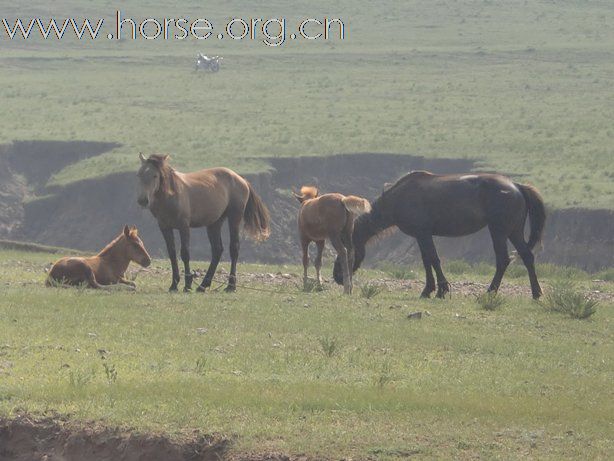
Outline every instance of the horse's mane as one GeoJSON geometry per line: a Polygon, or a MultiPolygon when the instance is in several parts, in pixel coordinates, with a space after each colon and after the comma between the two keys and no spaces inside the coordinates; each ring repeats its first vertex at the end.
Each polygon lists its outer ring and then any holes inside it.
{"type": "Polygon", "coordinates": [[[371,202],[371,212],[359,216],[355,222],[355,227],[367,229],[371,235],[368,240],[369,243],[376,242],[388,237],[396,232],[398,228],[394,224],[389,214],[388,205],[389,200],[395,196],[408,180],[432,175],[429,171],[418,170],[412,171],[402,176],[395,182],[384,190],[380,196],[371,202]]]}
{"type": "Polygon", "coordinates": [[[382,213],[380,200],[381,196],[370,203],[371,211],[360,215],[354,220],[354,229],[360,228],[365,229],[370,235],[367,240],[367,244],[372,244],[388,237],[396,232],[398,228],[393,225],[386,225],[382,213]]]}
{"type": "Polygon", "coordinates": [[[160,173],[160,186],[159,190],[163,192],[166,195],[174,195],[175,191],[174,169],[170,165],[168,161],[169,157],[168,155],[153,154],[145,161],[158,169],[160,173]]]}
{"type": "Polygon", "coordinates": [[[105,246],[98,254],[98,256],[103,256],[109,253],[113,247],[117,246],[116,245],[122,237],[124,233],[122,233],[105,246]]]}

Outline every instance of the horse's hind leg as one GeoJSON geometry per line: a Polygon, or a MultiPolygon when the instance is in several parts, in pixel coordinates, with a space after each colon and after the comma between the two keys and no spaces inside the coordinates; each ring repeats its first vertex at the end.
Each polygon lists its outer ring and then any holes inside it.
{"type": "Polygon", "coordinates": [[[193,276],[190,269],[190,227],[185,227],[179,229],[181,244],[180,256],[184,264],[184,268],[185,282],[184,291],[187,292],[191,291],[192,286],[193,276]]]}
{"type": "Polygon", "coordinates": [[[317,254],[315,262],[316,276],[317,282],[320,286],[322,285],[321,272],[322,261],[323,253],[325,245],[325,240],[320,240],[322,241],[316,241],[317,250],[317,254]]]}
{"type": "MultiPolygon", "coordinates": [[[[304,271],[303,276],[303,288],[307,290],[308,284],[308,277],[309,255],[309,250],[310,240],[302,236],[301,237],[302,261],[304,271]]],[[[317,264],[316,269],[317,271],[317,264]]]]}
{"type": "Polygon", "coordinates": [[[538,280],[536,274],[534,260],[534,256],[531,250],[526,243],[524,239],[523,230],[515,231],[509,238],[516,249],[524,264],[527,269],[531,286],[533,299],[537,299],[543,294],[538,280]]]}
{"type": "Polygon", "coordinates": [[[102,285],[100,285],[96,279],[94,271],[93,271],[89,265],[85,264],[84,268],[85,272],[85,277],[87,285],[89,288],[98,289],[103,289],[107,288],[102,285]]]}
{"type": "Polygon", "coordinates": [[[172,283],[169,289],[170,292],[177,291],[177,286],[179,282],[180,277],[177,259],[174,234],[172,229],[164,229],[160,228],[162,233],[165,241],[169,258],[171,263],[172,271],[172,283]]]}
{"type": "Polygon", "coordinates": [[[341,237],[339,235],[335,235],[330,237],[331,243],[337,252],[338,256],[340,257],[342,269],[344,290],[344,294],[351,294],[352,289],[349,269],[348,258],[348,252],[342,241],[341,237]]]}
{"type": "Polygon", "coordinates": [[[243,211],[242,213],[229,215],[228,220],[229,230],[230,236],[229,249],[231,261],[231,267],[228,281],[228,285],[225,290],[227,292],[232,292],[236,291],[237,273],[237,265],[240,247],[240,227],[243,216],[243,211]]]}
{"type": "Polygon", "coordinates": [[[351,221],[352,217],[350,216],[349,226],[347,226],[341,234],[341,240],[347,251],[349,281],[350,287],[350,292],[353,288],[353,277],[354,255],[354,251],[352,239],[353,227],[353,221],[351,221]]]}
{"type": "Polygon", "coordinates": [[[496,271],[492,281],[488,289],[488,292],[496,292],[499,288],[505,272],[510,262],[507,245],[507,236],[503,233],[491,227],[489,227],[494,249],[496,260],[496,271]]]}
{"type": "Polygon", "coordinates": [[[221,236],[221,229],[223,222],[223,218],[213,224],[207,227],[208,238],[211,246],[211,261],[205,276],[199,287],[198,286],[197,291],[202,292],[206,290],[206,288],[210,287],[222,254],[223,252],[223,246],[221,236]]]}

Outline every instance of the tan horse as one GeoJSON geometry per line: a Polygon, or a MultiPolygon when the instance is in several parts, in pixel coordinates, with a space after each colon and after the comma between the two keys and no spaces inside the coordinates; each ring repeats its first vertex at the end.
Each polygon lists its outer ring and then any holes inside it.
{"type": "Polygon", "coordinates": [[[352,290],[352,274],[349,268],[353,267],[353,252],[352,239],[353,225],[355,217],[370,210],[370,203],[365,199],[354,196],[347,196],[337,193],[330,193],[319,196],[318,189],[314,187],[302,186],[300,195],[293,193],[301,205],[298,218],[299,232],[303,255],[304,279],[304,285],[307,286],[307,273],[309,262],[308,248],[311,242],[315,240],[317,247],[317,255],[315,263],[317,282],[321,285],[321,277],[320,272],[325,241],[327,237],[337,252],[338,256],[342,262],[344,293],[350,294],[352,290]]]}
{"type": "Polygon", "coordinates": [[[246,232],[256,240],[263,240],[269,237],[269,213],[266,207],[249,182],[230,169],[224,168],[212,168],[184,174],[173,169],[168,163],[169,155],[152,155],[147,159],[140,153],[141,167],[138,173],[140,191],[137,200],[142,207],[147,207],[157,220],[166,244],[172,268],[172,281],[169,291],[176,291],[180,279],[175,246],[174,230],[178,229],[181,241],[181,258],[184,264],[185,276],[185,291],[191,291],[193,276],[190,270],[190,257],[189,250],[190,228],[206,227],[212,251],[211,263],[198,291],[203,291],[210,286],[223,251],[221,232],[222,224],[227,219],[229,223],[231,268],[226,291],[236,291],[236,270],[240,244],[239,240],[240,226],[243,221],[246,232]]]}
{"type": "Polygon", "coordinates": [[[149,267],[151,259],[142,242],[135,227],[130,228],[125,226],[122,233],[104,248],[100,253],[92,257],[65,257],[54,263],[50,271],[46,282],[46,286],[53,286],[57,284],[78,285],[85,285],[91,288],[100,289],[115,284],[123,284],[133,288],[137,285],[133,282],[125,279],[125,274],[130,262],[135,262],[143,267],[149,267]]]}

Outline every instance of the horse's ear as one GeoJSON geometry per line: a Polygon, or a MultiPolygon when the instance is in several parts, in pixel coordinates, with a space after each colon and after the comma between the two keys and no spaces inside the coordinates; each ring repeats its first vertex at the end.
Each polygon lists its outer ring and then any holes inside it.
{"type": "Polygon", "coordinates": [[[143,162],[143,165],[146,161],[146,158],[144,156],[140,151],[139,154],[139,158],[142,164],[143,162]]]}
{"type": "Polygon", "coordinates": [[[163,158],[164,163],[165,162],[169,161],[171,157],[170,158],[170,154],[165,154],[163,158]]]}
{"type": "Polygon", "coordinates": [[[138,231],[136,227],[137,226],[132,225],[129,232],[129,236],[132,238],[134,238],[138,237],[138,231]]]}
{"type": "Polygon", "coordinates": [[[125,224],[123,231],[123,232],[126,237],[130,237],[130,229],[127,224],[126,226],[125,224]]]}
{"type": "Polygon", "coordinates": [[[295,198],[301,203],[304,201],[304,196],[302,195],[300,195],[293,190],[292,189],[292,193],[295,198]]]}

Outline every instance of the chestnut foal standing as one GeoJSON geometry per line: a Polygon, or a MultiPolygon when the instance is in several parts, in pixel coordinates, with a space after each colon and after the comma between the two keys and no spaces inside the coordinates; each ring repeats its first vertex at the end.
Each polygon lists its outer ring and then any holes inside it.
{"type": "Polygon", "coordinates": [[[142,242],[135,227],[130,228],[125,226],[122,233],[104,248],[100,253],[92,257],[65,257],[54,263],[50,271],[46,282],[46,286],[53,286],[57,284],[78,285],[86,285],[91,288],[101,289],[114,284],[123,284],[134,288],[136,284],[125,279],[125,273],[130,262],[135,262],[143,267],[149,267],[151,259],[142,242]]]}
{"type": "Polygon", "coordinates": [[[304,286],[307,286],[307,273],[309,262],[308,246],[314,240],[317,246],[317,255],[315,263],[317,281],[321,286],[321,278],[320,271],[322,263],[322,255],[325,244],[325,239],[329,239],[342,262],[344,293],[351,294],[352,288],[352,274],[350,270],[353,266],[353,252],[352,239],[353,225],[355,217],[370,210],[370,203],[365,199],[351,195],[347,196],[337,193],[329,193],[320,196],[316,187],[302,186],[300,195],[295,193],[294,195],[301,204],[298,219],[298,224],[303,256],[304,278],[304,286]]]}
{"type": "Polygon", "coordinates": [[[140,153],[141,167],[138,172],[140,190],[137,201],[143,207],[147,207],[157,220],[165,241],[172,268],[172,281],[169,291],[176,291],[180,278],[175,245],[174,229],[178,229],[181,241],[181,258],[184,264],[185,276],[184,291],[191,291],[193,276],[190,270],[190,256],[189,252],[190,228],[206,227],[212,251],[211,262],[204,278],[197,290],[203,291],[210,286],[223,251],[221,229],[224,221],[228,220],[230,235],[230,247],[231,267],[228,284],[226,291],[236,291],[236,273],[240,242],[239,243],[240,226],[243,221],[246,232],[256,240],[265,240],[269,235],[269,214],[268,210],[249,182],[230,169],[224,168],[212,168],[184,174],[173,169],[168,162],[169,156],[153,154],[147,159],[140,153]]]}

